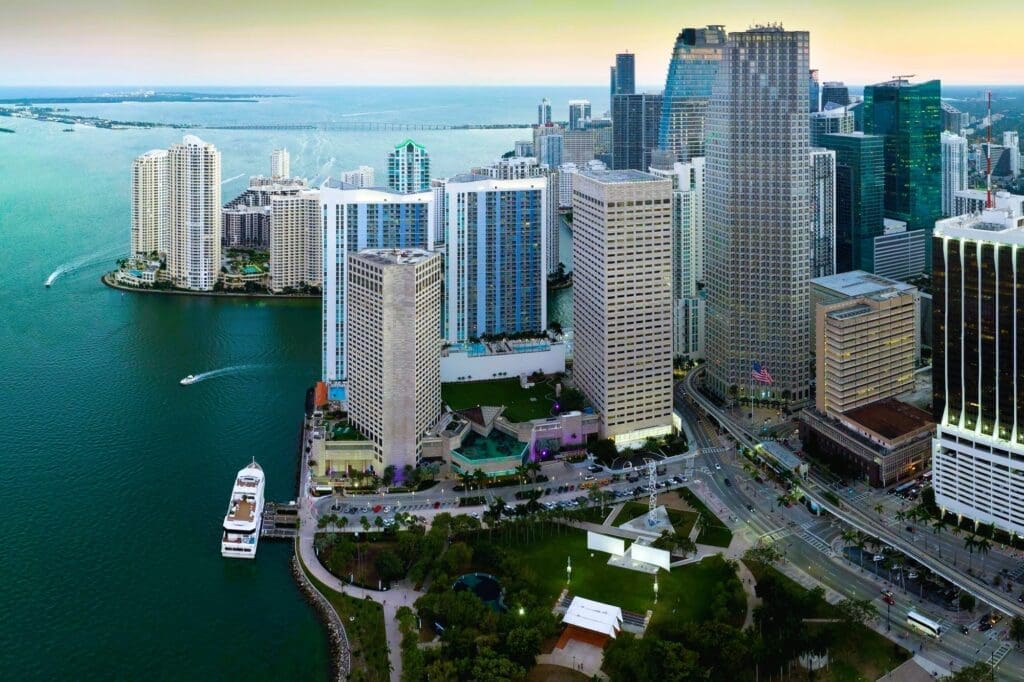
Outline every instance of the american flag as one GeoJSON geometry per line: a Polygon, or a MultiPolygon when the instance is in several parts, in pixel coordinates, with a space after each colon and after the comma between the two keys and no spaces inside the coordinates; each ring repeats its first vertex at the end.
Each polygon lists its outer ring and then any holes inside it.
{"type": "Polygon", "coordinates": [[[754,380],[761,383],[770,384],[774,381],[771,376],[767,369],[757,362],[753,362],[751,375],[754,380]]]}

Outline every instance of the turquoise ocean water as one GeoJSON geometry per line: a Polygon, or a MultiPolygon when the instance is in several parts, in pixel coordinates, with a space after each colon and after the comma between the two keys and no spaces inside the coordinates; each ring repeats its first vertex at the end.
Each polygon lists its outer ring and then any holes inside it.
{"type": "MultiPolygon", "coordinates": [[[[99,276],[128,248],[128,181],[131,158],[151,148],[166,148],[186,132],[175,130],[102,130],[0,118],[0,125],[17,132],[0,135],[0,494],[2,499],[0,569],[0,679],[104,678],[223,679],[244,672],[247,679],[324,679],[327,646],[320,625],[295,588],[287,571],[288,545],[262,543],[256,562],[228,562],[219,557],[219,529],[235,472],[254,456],[268,472],[268,500],[290,500],[295,493],[295,448],[305,389],[319,375],[319,308],[316,302],[263,302],[123,294],[100,285],[99,276]],[[177,384],[182,375],[236,366],[240,369],[186,388],[177,384]],[[42,285],[47,276],[63,268],[50,290],[42,285]]],[[[307,122],[350,119],[417,123],[533,122],[539,97],[551,97],[557,118],[564,118],[568,98],[589,97],[600,111],[608,104],[603,88],[512,88],[318,89],[253,104],[165,104],[69,105],[71,111],[119,119],[200,123],[307,122]]],[[[292,173],[314,178],[362,164],[373,165],[382,179],[387,150],[406,136],[397,132],[294,132],[198,130],[221,150],[224,179],[224,200],[243,189],[247,175],[268,172],[270,150],[283,145],[292,151],[292,173]]],[[[450,175],[498,157],[528,130],[409,132],[430,150],[435,175],[450,175]]],[[[26,89],[0,88],[0,98],[30,94],[26,89]]],[[[93,94],[122,88],[60,90],[68,94],[93,94]]],[[[569,299],[562,293],[551,305],[564,311],[569,299]]]]}

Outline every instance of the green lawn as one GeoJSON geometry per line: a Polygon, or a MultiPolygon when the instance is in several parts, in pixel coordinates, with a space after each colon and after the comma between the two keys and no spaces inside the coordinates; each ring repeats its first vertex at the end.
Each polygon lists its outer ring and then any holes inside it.
{"type": "MultiPolygon", "coordinates": [[[[857,624],[849,628],[837,645],[829,649],[830,662],[829,669],[816,672],[814,678],[819,682],[860,682],[864,680],[876,680],[899,665],[911,656],[909,652],[868,627],[857,624]]],[[[757,562],[745,562],[757,581],[768,572],[799,590],[804,589],[774,568],[757,562]]],[[[822,599],[817,603],[813,616],[820,618],[835,618],[839,615],[836,608],[822,599]]],[[[807,679],[807,673],[792,674],[786,679],[791,681],[807,679]]]]}
{"type": "MultiPolygon", "coordinates": [[[[653,628],[661,619],[679,619],[691,621],[702,621],[709,617],[715,586],[723,581],[738,580],[720,556],[710,557],[701,562],[658,573],[659,601],[654,605],[653,577],[648,574],[607,565],[609,554],[586,549],[586,533],[562,527],[560,531],[550,524],[537,539],[508,547],[521,557],[520,565],[529,566],[543,599],[553,602],[565,586],[574,595],[616,605],[624,609],[640,613],[654,608],[653,628]],[[566,584],[566,562],[571,556],[572,576],[570,583],[566,584]]],[[[479,566],[476,568],[496,572],[496,566],[479,566]]],[[[745,614],[741,611],[735,614],[739,626],[745,614]]]]}
{"type": "Polygon", "coordinates": [[[448,383],[442,384],[442,400],[454,410],[462,409],[478,406],[505,406],[505,415],[510,421],[518,422],[550,416],[553,399],[554,389],[547,381],[525,390],[520,387],[518,378],[471,382],[448,383]]]}
{"type": "MultiPolygon", "coordinates": [[[[688,537],[699,515],[695,512],[678,510],[665,507],[677,535],[688,537]]],[[[648,513],[648,505],[637,501],[629,501],[624,504],[623,508],[615,522],[617,526],[648,513]]]]}
{"type": "Polygon", "coordinates": [[[361,600],[333,590],[316,579],[308,570],[300,558],[299,562],[310,581],[329,600],[342,620],[351,649],[352,679],[364,679],[370,682],[386,682],[390,679],[388,655],[383,610],[379,604],[370,600],[361,600]]]}
{"type": "Polygon", "coordinates": [[[705,515],[708,520],[707,524],[697,537],[696,543],[722,547],[728,547],[732,539],[732,532],[700,499],[687,488],[681,488],[677,491],[691,507],[701,514],[705,515]]]}

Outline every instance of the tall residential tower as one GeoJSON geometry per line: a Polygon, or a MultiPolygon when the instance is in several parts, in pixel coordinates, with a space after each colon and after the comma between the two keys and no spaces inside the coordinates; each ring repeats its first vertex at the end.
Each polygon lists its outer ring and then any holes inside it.
{"type": "Polygon", "coordinates": [[[187,135],[180,144],[173,145],[169,151],[169,221],[168,274],[176,287],[196,290],[213,290],[219,278],[221,263],[221,153],[212,145],[193,135],[187,135]]]}
{"type": "Polygon", "coordinates": [[[167,254],[169,239],[169,158],[167,150],[151,150],[133,160],[131,175],[131,256],[148,256],[155,253],[167,254]]]}
{"type": "Polygon", "coordinates": [[[408,193],[426,191],[430,189],[430,161],[429,156],[425,148],[409,138],[394,147],[388,155],[388,174],[387,185],[388,189],[402,193],[408,193]]]}

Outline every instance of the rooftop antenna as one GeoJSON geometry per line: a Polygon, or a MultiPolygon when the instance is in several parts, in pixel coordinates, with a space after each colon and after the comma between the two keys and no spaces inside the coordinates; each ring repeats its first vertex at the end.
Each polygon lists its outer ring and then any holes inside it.
{"type": "Polygon", "coordinates": [[[992,113],[991,106],[992,96],[991,91],[987,91],[987,133],[986,138],[987,142],[986,147],[986,181],[987,185],[986,198],[986,209],[993,209],[992,194],[991,148],[992,144],[991,136],[992,128],[992,113]]]}

